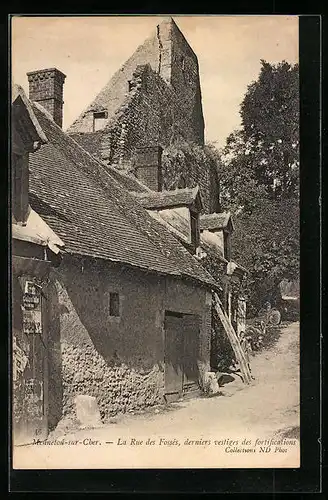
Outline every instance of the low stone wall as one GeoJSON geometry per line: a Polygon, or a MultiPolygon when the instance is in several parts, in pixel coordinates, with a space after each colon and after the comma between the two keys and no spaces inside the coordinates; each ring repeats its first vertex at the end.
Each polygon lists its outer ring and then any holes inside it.
{"type": "Polygon", "coordinates": [[[94,348],[86,343],[79,346],[63,343],[62,348],[63,401],[63,416],[70,416],[75,418],[74,397],[80,394],[96,397],[102,420],[105,421],[110,417],[118,413],[136,410],[152,406],[163,402],[164,386],[164,374],[156,364],[151,370],[140,372],[123,364],[110,366],[94,348]]]}

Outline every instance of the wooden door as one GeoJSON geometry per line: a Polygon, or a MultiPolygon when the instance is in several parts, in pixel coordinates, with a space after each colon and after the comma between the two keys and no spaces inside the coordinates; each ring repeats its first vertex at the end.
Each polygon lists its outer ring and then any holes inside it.
{"type": "Polygon", "coordinates": [[[183,316],[182,314],[166,311],[165,316],[165,353],[164,357],[165,371],[165,392],[167,400],[174,400],[181,396],[183,388],[183,316]]]}
{"type": "Polygon", "coordinates": [[[183,322],[184,355],[183,366],[183,384],[184,390],[186,390],[198,387],[198,366],[197,361],[199,357],[199,342],[200,320],[199,316],[195,315],[184,315],[183,322]]]}

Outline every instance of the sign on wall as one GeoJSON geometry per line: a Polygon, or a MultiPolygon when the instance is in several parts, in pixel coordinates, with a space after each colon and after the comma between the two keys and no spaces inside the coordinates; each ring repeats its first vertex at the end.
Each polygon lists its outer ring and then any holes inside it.
{"type": "Polygon", "coordinates": [[[41,287],[37,285],[31,281],[26,281],[25,284],[23,296],[23,302],[22,306],[23,314],[23,332],[26,334],[42,334],[41,302],[41,287]]]}

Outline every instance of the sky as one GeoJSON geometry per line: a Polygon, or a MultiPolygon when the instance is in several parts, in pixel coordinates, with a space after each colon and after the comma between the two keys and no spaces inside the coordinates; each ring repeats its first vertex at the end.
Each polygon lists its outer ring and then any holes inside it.
{"type": "MultiPolygon", "coordinates": [[[[13,81],[22,86],[28,95],[27,71],[56,67],[67,75],[64,88],[64,117],[63,128],[66,129],[90,103],[112,76],[153,31],[161,20],[161,16],[121,16],[56,17],[24,17],[14,16],[12,20],[12,73],[13,81]]],[[[250,83],[257,79],[260,69],[260,60],[264,59],[272,64],[285,60],[294,65],[298,60],[298,16],[172,16],[198,57],[200,72],[206,142],[215,143],[217,147],[222,147],[228,135],[240,125],[239,107],[250,83]]]]}

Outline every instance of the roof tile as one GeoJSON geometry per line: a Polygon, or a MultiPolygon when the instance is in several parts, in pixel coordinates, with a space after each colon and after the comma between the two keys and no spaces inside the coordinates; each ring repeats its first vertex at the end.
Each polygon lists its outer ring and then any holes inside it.
{"type": "Polygon", "coordinates": [[[48,139],[48,143],[30,157],[30,179],[31,203],[49,225],[64,242],[66,251],[70,253],[84,255],[123,263],[154,272],[189,278],[210,286],[218,286],[213,279],[175,237],[159,223],[155,221],[127,190],[94,158],[50,119],[41,106],[34,104],[33,109],[38,120],[48,139]]]}
{"type": "Polygon", "coordinates": [[[208,230],[212,229],[213,230],[217,229],[217,230],[225,228],[228,224],[228,223],[231,218],[231,216],[230,212],[221,212],[223,213],[219,213],[205,214],[200,216],[200,229],[203,230],[208,230]]]}
{"type": "Polygon", "coordinates": [[[194,203],[199,192],[199,187],[189,188],[179,189],[168,191],[155,192],[143,193],[135,193],[136,197],[143,207],[149,209],[161,209],[177,207],[186,205],[188,206],[194,203]]]}

